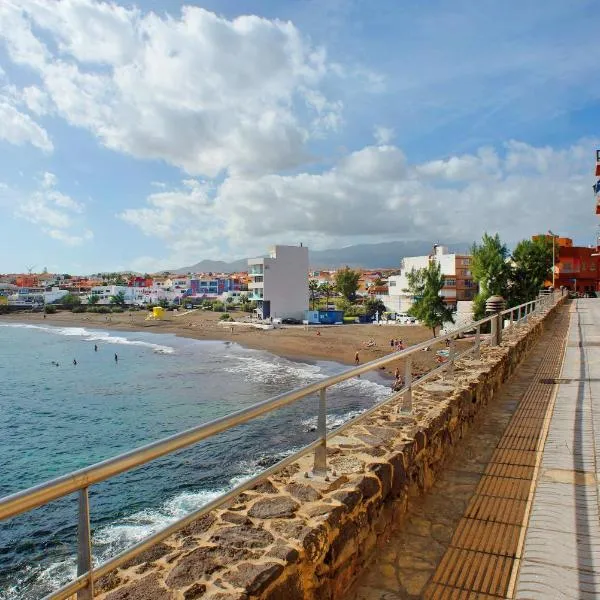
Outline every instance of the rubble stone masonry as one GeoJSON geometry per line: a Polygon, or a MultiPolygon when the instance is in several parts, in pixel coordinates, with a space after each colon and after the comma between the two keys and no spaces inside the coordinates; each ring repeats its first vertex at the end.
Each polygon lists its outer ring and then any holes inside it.
{"type": "MultiPolygon", "coordinates": [[[[104,600],[267,600],[342,599],[374,549],[378,538],[404,518],[409,496],[421,494],[430,488],[445,458],[460,441],[478,411],[486,405],[539,338],[545,321],[533,315],[527,323],[505,332],[503,346],[494,348],[483,347],[480,360],[465,358],[457,361],[454,379],[431,381],[413,391],[413,415],[398,415],[399,401],[384,407],[328,442],[329,480],[311,475],[312,453],[237,497],[227,505],[206,515],[96,583],[98,597],[104,600]]],[[[544,319],[554,318],[552,310],[544,319]]]]}

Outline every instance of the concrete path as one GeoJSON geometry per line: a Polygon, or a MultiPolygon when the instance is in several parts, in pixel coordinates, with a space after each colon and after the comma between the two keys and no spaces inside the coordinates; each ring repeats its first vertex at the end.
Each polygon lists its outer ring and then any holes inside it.
{"type": "Polygon", "coordinates": [[[424,496],[412,499],[406,520],[379,545],[373,560],[358,581],[350,598],[354,600],[414,600],[424,598],[432,600],[474,598],[480,599],[505,598],[514,587],[536,473],[536,464],[541,464],[540,447],[546,430],[555,390],[554,379],[560,376],[563,350],[569,322],[568,307],[562,307],[556,318],[549,322],[541,339],[511,379],[477,417],[474,426],[457,448],[456,454],[445,465],[432,489],[424,496]]]}
{"type": "Polygon", "coordinates": [[[520,599],[571,598],[575,599],[600,598],[600,523],[598,503],[598,454],[600,450],[600,300],[578,300],[572,304],[567,347],[541,462],[518,572],[514,597],[520,599]]]}

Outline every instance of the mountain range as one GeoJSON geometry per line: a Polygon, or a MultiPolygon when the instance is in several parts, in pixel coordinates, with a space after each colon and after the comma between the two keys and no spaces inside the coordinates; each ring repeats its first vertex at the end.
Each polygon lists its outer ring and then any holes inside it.
{"type": "MultiPolygon", "coordinates": [[[[353,245],[341,248],[322,250],[309,251],[309,261],[311,269],[334,269],[347,265],[354,268],[376,269],[393,268],[399,268],[401,259],[407,256],[422,256],[430,253],[434,244],[429,241],[394,241],[382,243],[353,245]]],[[[205,259],[193,265],[179,268],[173,271],[180,274],[200,272],[220,272],[227,273],[247,270],[247,259],[240,259],[230,262],[205,259]]],[[[467,252],[471,244],[464,242],[448,244],[450,252],[467,252]]]]}

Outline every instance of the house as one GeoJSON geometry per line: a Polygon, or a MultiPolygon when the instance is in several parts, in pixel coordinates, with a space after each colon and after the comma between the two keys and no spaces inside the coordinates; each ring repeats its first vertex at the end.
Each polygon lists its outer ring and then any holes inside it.
{"type": "Polygon", "coordinates": [[[442,274],[444,278],[444,285],[440,294],[448,306],[455,309],[459,301],[472,301],[477,293],[477,285],[473,279],[470,268],[472,256],[463,254],[449,253],[447,247],[435,244],[431,254],[427,256],[411,257],[405,257],[402,261],[400,275],[393,275],[388,277],[388,295],[381,298],[389,311],[400,313],[404,313],[412,306],[413,300],[411,295],[408,291],[408,274],[413,270],[427,268],[431,261],[435,261],[440,265],[442,274]]]}
{"type": "MultiPolygon", "coordinates": [[[[584,294],[586,293],[600,291],[599,253],[597,247],[588,247],[574,246],[571,238],[556,237],[557,252],[555,256],[554,281],[547,281],[545,285],[550,286],[554,284],[554,288],[564,287],[572,291],[584,294]]],[[[533,236],[534,240],[540,236],[533,236]]]]}
{"type": "Polygon", "coordinates": [[[248,259],[249,289],[249,299],[257,302],[257,312],[261,318],[293,318],[302,320],[309,303],[308,274],[309,269],[308,248],[303,246],[292,246],[276,245],[271,250],[269,256],[261,258],[248,259]]]}

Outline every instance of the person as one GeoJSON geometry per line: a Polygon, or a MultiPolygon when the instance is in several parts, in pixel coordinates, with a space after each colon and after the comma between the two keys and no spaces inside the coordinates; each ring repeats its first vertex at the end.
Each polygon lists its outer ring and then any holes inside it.
{"type": "Polygon", "coordinates": [[[446,339],[445,343],[446,345],[446,347],[450,347],[451,341],[450,343],[450,339],[446,339]]]}
{"type": "Polygon", "coordinates": [[[43,315],[44,320],[45,319],[46,319],[47,316],[45,312],[43,315]]]}
{"type": "Polygon", "coordinates": [[[358,365],[359,365],[360,362],[359,355],[358,351],[356,351],[355,356],[355,364],[358,365]]]}
{"type": "Polygon", "coordinates": [[[390,346],[393,351],[395,347],[395,340],[392,338],[390,341],[390,346]]]}
{"type": "Polygon", "coordinates": [[[321,334],[320,330],[317,330],[316,335],[318,336],[322,335],[321,334]]]}
{"type": "Polygon", "coordinates": [[[98,351],[98,347],[96,343],[94,346],[94,351],[96,352],[98,351]]]}
{"type": "Polygon", "coordinates": [[[395,370],[395,378],[397,381],[400,377],[400,371],[398,367],[395,370]]]}
{"type": "Polygon", "coordinates": [[[118,356],[116,352],[114,355],[115,364],[116,363],[118,362],[118,356]]]}
{"type": "Polygon", "coordinates": [[[77,366],[77,363],[76,359],[73,359],[73,365],[76,366],[77,366]]]}

